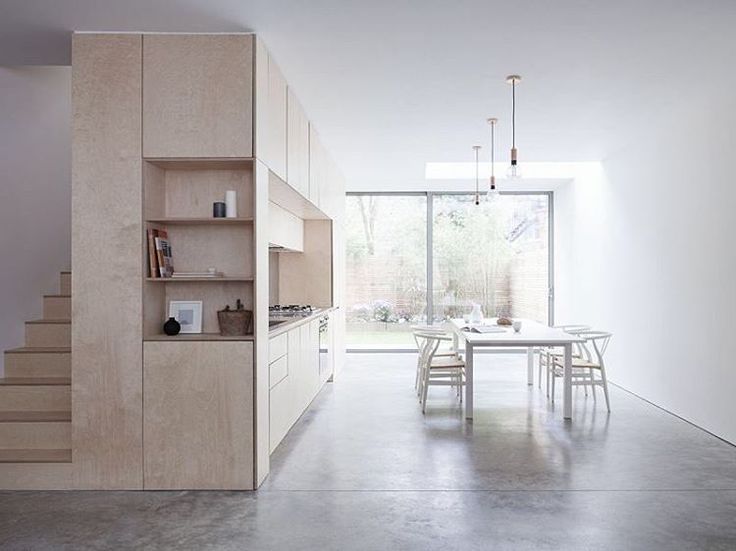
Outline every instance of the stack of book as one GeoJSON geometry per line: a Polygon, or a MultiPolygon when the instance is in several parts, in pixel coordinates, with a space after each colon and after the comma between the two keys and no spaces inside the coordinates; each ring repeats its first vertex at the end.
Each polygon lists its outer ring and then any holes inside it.
{"type": "Polygon", "coordinates": [[[148,239],[149,263],[149,277],[154,278],[167,278],[172,277],[174,271],[172,251],[166,230],[150,229],[147,231],[148,239]]]}

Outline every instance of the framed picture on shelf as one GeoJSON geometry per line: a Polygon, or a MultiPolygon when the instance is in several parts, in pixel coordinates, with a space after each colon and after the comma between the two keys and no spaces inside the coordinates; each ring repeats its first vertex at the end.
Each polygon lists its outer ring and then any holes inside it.
{"type": "Polygon", "coordinates": [[[178,321],[181,326],[181,334],[196,334],[202,332],[202,301],[169,301],[169,317],[173,317],[178,321]]]}

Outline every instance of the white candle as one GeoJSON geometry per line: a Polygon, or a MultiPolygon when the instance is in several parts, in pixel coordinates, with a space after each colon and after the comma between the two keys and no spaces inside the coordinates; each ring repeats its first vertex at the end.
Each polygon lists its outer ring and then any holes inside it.
{"type": "Polygon", "coordinates": [[[226,209],[226,217],[231,218],[237,218],[236,190],[228,190],[225,197],[226,209]]]}

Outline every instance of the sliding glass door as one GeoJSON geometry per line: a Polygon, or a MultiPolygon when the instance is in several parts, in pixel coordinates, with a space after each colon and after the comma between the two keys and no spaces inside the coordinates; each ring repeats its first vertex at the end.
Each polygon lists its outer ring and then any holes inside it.
{"type": "Polygon", "coordinates": [[[506,315],[533,319],[546,323],[551,320],[551,232],[550,194],[503,194],[495,200],[475,206],[473,194],[462,193],[420,193],[416,194],[349,194],[347,199],[347,335],[349,348],[407,348],[412,346],[411,325],[430,321],[436,323],[468,313],[474,304],[478,303],[486,316],[506,315]]]}
{"type": "Polygon", "coordinates": [[[348,343],[350,347],[404,347],[413,345],[410,325],[426,321],[427,298],[427,198],[424,194],[403,196],[389,195],[351,195],[347,196],[346,221],[346,283],[347,325],[348,343]]]}
{"type": "Polygon", "coordinates": [[[479,304],[485,316],[490,317],[501,315],[531,319],[547,323],[549,315],[549,212],[547,195],[502,195],[495,200],[474,205],[474,195],[454,194],[433,196],[432,254],[433,272],[433,309],[435,321],[461,317],[471,309],[473,304],[479,304]]]}

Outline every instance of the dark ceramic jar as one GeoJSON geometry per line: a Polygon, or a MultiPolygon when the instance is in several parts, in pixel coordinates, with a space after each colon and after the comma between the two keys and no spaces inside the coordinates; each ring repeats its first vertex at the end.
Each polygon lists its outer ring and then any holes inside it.
{"type": "Polygon", "coordinates": [[[163,328],[165,335],[174,336],[180,333],[181,327],[180,323],[173,317],[170,317],[165,323],[163,328]]]}

